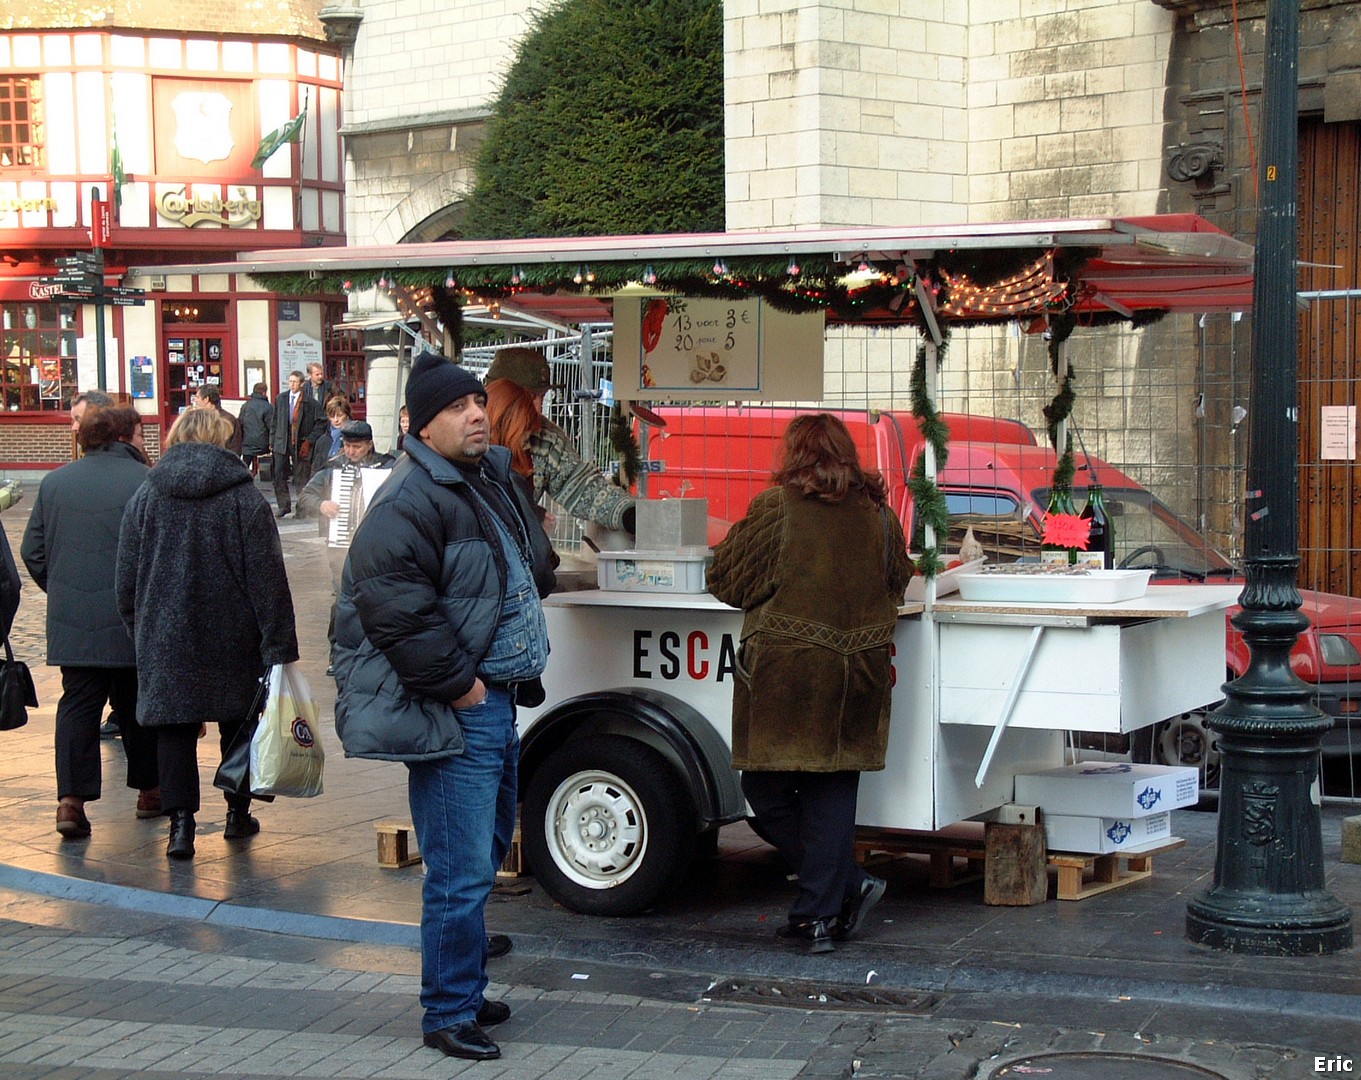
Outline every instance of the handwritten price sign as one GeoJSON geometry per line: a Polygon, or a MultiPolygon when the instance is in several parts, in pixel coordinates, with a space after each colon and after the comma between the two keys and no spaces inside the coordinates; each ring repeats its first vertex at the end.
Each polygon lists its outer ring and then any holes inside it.
{"type": "Polygon", "coordinates": [[[735,390],[759,392],[761,388],[762,303],[758,298],[732,301],[675,296],[641,299],[640,370],[639,386],[643,392],[688,391],[702,393],[711,390],[716,398],[735,390]]]}
{"type": "Polygon", "coordinates": [[[1083,550],[1087,549],[1090,537],[1090,521],[1077,515],[1069,514],[1050,514],[1045,518],[1043,541],[1046,545],[1083,550]]]}

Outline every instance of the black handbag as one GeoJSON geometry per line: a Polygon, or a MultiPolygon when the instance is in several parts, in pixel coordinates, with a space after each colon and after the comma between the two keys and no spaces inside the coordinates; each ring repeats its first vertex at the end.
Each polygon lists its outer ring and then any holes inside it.
{"type": "Polygon", "coordinates": [[[12,730],[23,726],[28,722],[27,708],[38,708],[38,702],[31,672],[25,663],[15,659],[7,636],[4,641],[5,659],[0,668],[0,730],[12,730]]]}
{"type": "Polygon", "coordinates": [[[269,677],[267,672],[261,679],[246,722],[242,724],[235,737],[223,754],[222,760],[214,776],[214,786],[230,795],[273,802],[274,795],[258,795],[252,792],[250,781],[250,754],[252,742],[267,699],[269,677]]]}
{"type": "Polygon", "coordinates": [[[256,460],[257,464],[257,475],[259,480],[267,482],[273,481],[274,477],[274,458],[272,454],[260,455],[256,460]]]}

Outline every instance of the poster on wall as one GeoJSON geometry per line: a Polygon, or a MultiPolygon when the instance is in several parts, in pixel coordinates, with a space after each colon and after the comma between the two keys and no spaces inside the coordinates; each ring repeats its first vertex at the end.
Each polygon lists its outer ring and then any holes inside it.
{"type": "Polygon", "coordinates": [[[289,374],[294,371],[305,372],[308,364],[314,362],[321,363],[323,358],[322,344],[320,340],[301,332],[280,340],[279,345],[279,367],[280,371],[279,384],[281,388],[286,387],[289,374]]]}
{"type": "Polygon", "coordinates": [[[144,356],[134,356],[129,359],[129,383],[131,395],[134,399],[138,398],[149,399],[154,397],[154,363],[151,357],[144,356]]]}
{"type": "Polygon", "coordinates": [[[1320,460],[1356,460],[1357,432],[1357,414],[1355,405],[1327,405],[1321,407],[1321,418],[1320,429],[1321,435],[1320,460]]]}
{"type": "Polygon", "coordinates": [[[615,299],[615,396],[622,400],[661,401],[817,401],[822,395],[824,313],[820,312],[793,314],[776,310],[759,298],[718,299],[669,295],[636,296],[618,295],[615,299]]]}

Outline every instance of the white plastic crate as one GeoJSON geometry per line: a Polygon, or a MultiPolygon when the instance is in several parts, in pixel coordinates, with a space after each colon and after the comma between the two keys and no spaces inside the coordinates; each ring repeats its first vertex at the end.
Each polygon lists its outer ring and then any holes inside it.
{"type": "Polygon", "coordinates": [[[712,557],[712,551],[706,547],[689,547],[665,551],[628,550],[620,551],[602,551],[597,554],[599,589],[607,591],[633,591],[687,593],[702,593],[706,591],[705,570],[712,557]]]}
{"type": "Polygon", "coordinates": [[[1146,592],[1152,571],[1148,569],[1090,570],[1083,574],[1009,573],[986,573],[964,574],[959,577],[961,599],[970,601],[1095,604],[1117,602],[1142,597],[1146,592]]]}

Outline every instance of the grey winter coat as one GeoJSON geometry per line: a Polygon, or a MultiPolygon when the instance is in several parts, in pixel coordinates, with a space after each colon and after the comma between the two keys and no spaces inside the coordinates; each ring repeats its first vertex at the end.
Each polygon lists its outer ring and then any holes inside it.
{"type": "Polygon", "coordinates": [[[133,667],[136,663],[133,641],[120,616],[115,595],[115,575],[120,527],[125,508],[148,475],[148,468],[132,446],[117,442],[94,448],[83,457],[50,473],[41,483],[21,545],[21,557],[35,583],[47,593],[47,664],[55,666],[98,667],[133,667]]]}
{"type": "Polygon", "coordinates": [[[121,530],[116,581],[119,612],[133,633],[139,659],[138,721],[147,726],[240,720],[248,714],[260,676],[273,664],[298,660],[294,613],[277,530],[269,507],[241,460],[222,447],[190,442],[168,449],[129,503],[121,530]]]}
{"type": "MultiPolygon", "coordinates": [[[[461,753],[464,742],[452,702],[469,692],[498,625],[506,578],[505,554],[482,504],[472,496],[462,471],[416,438],[408,438],[403,456],[368,510],[353,539],[337,604],[335,673],[337,682],[336,729],[347,756],[397,760],[435,759],[461,753]]],[[[550,544],[527,499],[511,479],[509,450],[491,445],[481,467],[515,500],[540,597],[553,588],[550,544]]]]}

